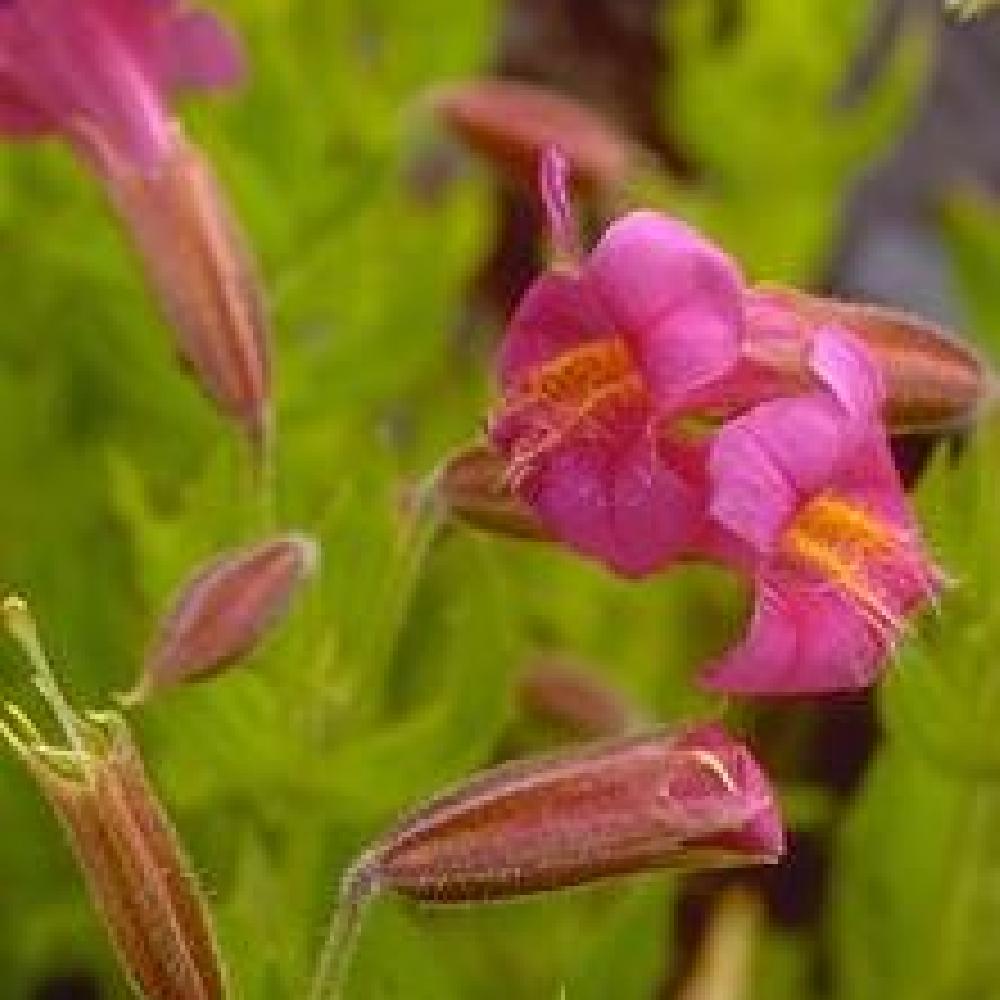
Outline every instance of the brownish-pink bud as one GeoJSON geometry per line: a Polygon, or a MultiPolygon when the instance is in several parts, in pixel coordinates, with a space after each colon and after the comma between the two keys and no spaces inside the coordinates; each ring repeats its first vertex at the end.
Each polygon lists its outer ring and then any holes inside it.
{"type": "Polygon", "coordinates": [[[538,657],[529,664],[520,677],[517,689],[518,701],[526,714],[565,729],[582,738],[597,738],[618,736],[636,727],[643,715],[624,695],[591,669],[562,656],[545,655],[538,657]]]}
{"type": "Polygon", "coordinates": [[[34,725],[17,707],[7,706],[7,721],[0,720],[0,733],[22,758],[61,823],[78,862],[94,904],[125,971],[142,996],[155,1000],[219,1000],[226,995],[225,977],[206,905],[177,837],[148,780],[143,764],[122,719],[111,713],[78,716],[63,698],[41,649],[33,623],[22,601],[10,597],[2,608],[9,629],[30,656],[35,672],[34,681],[56,715],[68,743],[63,749],[47,745],[34,725]]]}
{"type": "Polygon", "coordinates": [[[266,305],[253,258],[208,161],[184,136],[179,126],[175,126],[174,142],[155,171],[146,173],[96,140],[93,153],[111,198],[145,266],[147,278],[175,332],[178,354],[209,397],[223,412],[240,423],[257,447],[262,446],[270,427],[270,334],[266,305]]]}
{"type": "Polygon", "coordinates": [[[891,432],[935,431],[970,425],[996,393],[995,374],[978,354],[952,334],[930,322],[904,312],[873,305],[851,303],[810,295],[793,289],[767,285],[754,290],[750,301],[748,341],[756,359],[794,386],[805,378],[805,347],[813,331],[826,324],[842,327],[865,343],[881,369],[886,389],[885,418],[891,432]]]}
{"type": "Polygon", "coordinates": [[[463,449],[446,460],[437,474],[434,489],[445,514],[453,519],[469,526],[512,537],[540,540],[548,538],[548,534],[532,509],[511,490],[506,459],[486,444],[476,443],[463,449]]]}
{"type": "Polygon", "coordinates": [[[710,723],[667,733],[644,734],[586,746],[567,753],[522,760],[485,772],[414,812],[365,853],[344,879],[343,904],[320,964],[311,998],[336,997],[349,946],[365,901],[386,889],[421,903],[438,904],[500,900],[574,887],[604,879],[675,867],[738,865],[777,862],[784,850],[784,833],[771,786],[747,749],[729,738],[721,727],[710,723]]]}
{"type": "Polygon", "coordinates": [[[134,691],[125,697],[125,703],[140,702],[155,692],[182,682],[208,677],[249,653],[264,635],[284,617],[298,588],[317,568],[319,545],[307,536],[291,533],[223,554],[197,570],[173,598],[171,608],[162,620],[145,659],[143,675],[134,691]]]}
{"type": "Polygon", "coordinates": [[[746,748],[732,741],[718,725],[704,725],[672,733],[644,734],[552,756],[521,761],[490,771],[424,806],[387,835],[358,864],[353,878],[428,903],[494,900],[571,887],[601,879],[670,867],[775,862],[783,853],[783,832],[771,787],[746,748]]]}
{"type": "Polygon", "coordinates": [[[582,193],[602,193],[616,190],[624,184],[633,165],[634,151],[632,144],[612,125],[596,112],[574,98],[531,84],[494,79],[468,81],[438,88],[431,93],[431,103],[446,126],[474,151],[488,160],[506,176],[532,192],[536,189],[539,159],[549,147],[558,147],[568,161],[573,182],[582,193]]]}

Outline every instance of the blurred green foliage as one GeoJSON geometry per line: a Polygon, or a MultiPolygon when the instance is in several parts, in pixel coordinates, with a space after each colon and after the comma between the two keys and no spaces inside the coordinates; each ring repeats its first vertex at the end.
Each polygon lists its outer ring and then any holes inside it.
{"type": "MultiPolygon", "coordinates": [[[[452,347],[465,284],[491,237],[488,177],[471,170],[431,205],[413,197],[406,169],[425,126],[414,98],[428,83],[478,72],[488,62],[500,11],[490,0],[366,0],[232,0],[231,15],[245,35],[255,72],[244,93],[184,108],[192,135],[210,151],[256,246],[273,299],[279,346],[279,521],[317,534],[325,548],[322,576],[283,630],[252,663],[209,684],[169,695],[134,718],[151,769],[209,891],[239,998],[301,997],[346,864],[401,808],[524,744],[511,695],[516,671],[537,648],[564,650],[596,663],[650,714],[666,719],[718,709],[691,686],[693,668],[737,627],[736,594],[718,575],[695,569],[640,585],[621,583],[558,552],[455,532],[434,540],[402,517],[402,489],[478,427],[490,393],[487,372],[452,347]]],[[[56,144],[4,148],[0,156],[1,419],[0,584],[28,594],[68,689],[79,704],[102,704],[132,683],[146,636],[171,590],[197,560],[260,531],[261,517],[246,457],[233,433],[175,367],[166,334],[96,187],[56,144]]],[[[1000,959],[990,932],[1000,918],[999,605],[990,575],[1000,559],[995,483],[1000,466],[997,434],[987,433],[954,466],[939,460],[922,493],[930,536],[957,584],[903,655],[882,695],[888,738],[835,844],[832,902],[819,945],[786,933],[767,935],[757,969],[762,999],[806,996],[811,950],[828,948],[836,996],[892,999],[1000,996],[1000,959]]],[[[863,3],[755,0],[743,36],[723,48],[710,47],[701,4],[689,2],[663,28],[677,34],[679,90],[668,109],[707,169],[708,183],[694,191],[651,180],[647,196],[709,228],[763,278],[808,281],[829,243],[844,186],[904,114],[919,59],[912,52],[862,114],[835,115],[829,102],[864,23],[863,3]]],[[[364,930],[347,994],[358,997],[650,998],[671,962],[669,927],[676,879],[664,877],[502,907],[430,913],[380,900],[364,930]]],[[[96,971],[111,998],[125,993],[56,827],[17,762],[0,754],[0,996],[23,997],[45,972],[75,965],[96,971]]],[[[978,328],[995,324],[1000,221],[957,206],[951,224],[961,276],[978,328]]],[[[12,647],[0,647],[4,694],[34,707],[12,647]]]]}

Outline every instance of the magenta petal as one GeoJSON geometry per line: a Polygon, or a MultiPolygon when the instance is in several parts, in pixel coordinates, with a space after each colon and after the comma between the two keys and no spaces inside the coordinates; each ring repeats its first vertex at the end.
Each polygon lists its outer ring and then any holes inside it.
{"type": "Polygon", "coordinates": [[[736,343],[733,323],[702,303],[693,302],[670,311],[646,329],[642,335],[631,337],[633,349],[650,391],[663,412],[677,411],[697,402],[696,392],[732,370],[736,359],[736,343]]]}
{"type": "Polygon", "coordinates": [[[245,77],[246,69],[244,53],[235,35],[214,16],[206,12],[197,10],[181,12],[169,20],[164,41],[165,78],[172,87],[207,89],[222,88],[237,84],[245,77]]]}
{"type": "Polygon", "coordinates": [[[865,688],[875,680],[886,652],[885,648],[847,598],[829,587],[803,579],[792,577],[777,584],[773,583],[761,587],[747,637],[740,645],[706,669],[702,682],[709,688],[735,694],[774,695],[815,694],[865,688]]]}
{"type": "Polygon", "coordinates": [[[531,370],[551,362],[560,355],[590,341],[610,338],[615,335],[613,323],[587,283],[571,275],[550,271],[534,282],[522,299],[507,329],[498,360],[499,377],[504,386],[514,386],[531,370]]]}
{"type": "Polygon", "coordinates": [[[0,8],[0,62],[11,87],[16,87],[19,101],[42,109],[55,126],[77,137],[97,135],[145,168],[157,165],[170,140],[169,122],[162,102],[153,55],[158,18],[164,16],[149,4],[121,0],[10,0],[0,8]]]}
{"type": "Polygon", "coordinates": [[[888,439],[881,425],[873,424],[866,435],[860,439],[851,454],[850,461],[843,464],[836,477],[835,490],[858,503],[867,511],[902,532],[916,532],[916,524],[890,450],[888,439]]]}
{"type": "Polygon", "coordinates": [[[885,400],[885,390],[881,374],[868,349],[854,337],[836,328],[827,327],[819,330],[814,336],[810,359],[811,368],[816,376],[833,394],[851,417],[868,420],[876,418],[885,400]]]}
{"type": "Polygon", "coordinates": [[[649,212],[634,212],[612,225],[589,257],[586,271],[621,334],[628,337],[645,372],[649,389],[664,409],[683,405],[688,394],[726,372],[737,360],[743,328],[743,281],[737,268],[725,254],[683,223],[649,212]]]}
{"type": "Polygon", "coordinates": [[[788,518],[793,514],[802,498],[829,483],[847,447],[854,442],[848,422],[836,404],[825,396],[814,395],[766,402],[721,428],[710,450],[709,469],[712,496],[710,513],[716,521],[763,552],[771,551],[788,518]]]}
{"type": "Polygon", "coordinates": [[[647,437],[641,433],[628,442],[571,441],[552,452],[534,477],[526,496],[551,534],[576,550],[601,561],[625,576],[642,576],[660,568],[687,548],[701,520],[697,491],[664,463],[647,437]]]}

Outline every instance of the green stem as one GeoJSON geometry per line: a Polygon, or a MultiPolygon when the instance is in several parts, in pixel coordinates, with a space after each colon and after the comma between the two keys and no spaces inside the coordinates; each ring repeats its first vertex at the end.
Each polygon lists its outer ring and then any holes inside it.
{"type": "Polygon", "coordinates": [[[309,994],[309,1000],[340,1000],[352,956],[359,936],[363,915],[375,892],[374,883],[363,867],[356,867],[350,871],[345,879],[339,904],[331,922],[327,937],[319,958],[309,994]]]}

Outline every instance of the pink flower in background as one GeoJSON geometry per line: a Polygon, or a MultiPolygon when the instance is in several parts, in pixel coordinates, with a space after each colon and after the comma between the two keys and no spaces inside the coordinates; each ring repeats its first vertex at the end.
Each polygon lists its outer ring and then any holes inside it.
{"type": "Polygon", "coordinates": [[[271,435],[269,330],[265,304],[253,259],[208,162],[188,141],[166,102],[173,91],[182,87],[215,88],[236,82],[244,72],[240,45],[213,15],[186,7],[180,0],[0,0],[0,133],[23,138],[60,133],[96,172],[144,264],[147,279],[172,327],[179,356],[218,408],[241,424],[259,453],[271,435]]]}
{"type": "Polygon", "coordinates": [[[504,400],[491,425],[491,439],[509,461],[509,481],[555,538],[629,576],[651,572],[687,550],[702,528],[704,508],[704,444],[681,433],[676,420],[711,402],[718,384],[737,362],[743,325],[741,276],[731,259],[681,222],[644,211],[631,214],[614,223],[586,259],[575,259],[577,239],[565,189],[565,171],[557,154],[548,154],[542,165],[543,195],[561,265],[540,278],[527,292],[509,325],[498,362],[504,400]]]}
{"type": "Polygon", "coordinates": [[[169,92],[180,87],[212,88],[231,84],[242,75],[242,56],[236,41],[214,17],[202,11],[190,10],[176,0],[0,0],[0,131],[22,138],[60,132],[91,155],[105,156],[107,147],[145,170],[152,170],[170,149],[172,126],[166,99],[169,92]]]}
{"type": "Polygon", "coordinates": [[[878,418],[884,398],[881,378],[868,352],[851,337],[829,327],[814,336],[811,360],[815,377],[825,388],[808,394],[765,402],[721,428],[712,446],[709,463],[710,513],[722,530],[716,546],[719,556],[752,578],[757,602],[746,639],[707,671],[707,684],[734,693],[777,694],[814,693],[865,687],[873,681],[906,627],[906,619],[934,595],[942,580],[924,552],[878,418]]]}

